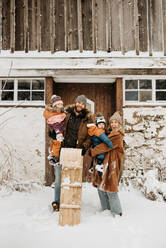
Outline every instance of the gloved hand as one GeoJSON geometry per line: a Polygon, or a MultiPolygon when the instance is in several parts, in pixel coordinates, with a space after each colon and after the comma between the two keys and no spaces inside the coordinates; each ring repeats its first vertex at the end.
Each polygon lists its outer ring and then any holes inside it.
{"type": "Polygon", "coordinates": [[[86,152],[87,149],[83,146],[82,148],[82,152],[81,155],[84,156],[86,152]]]}
{"type": "Polygon", "coordinates": [[[63,134],[61,133],[57,134],[56,137],[57,141],[62,142],[64,139],[63,134]]]}

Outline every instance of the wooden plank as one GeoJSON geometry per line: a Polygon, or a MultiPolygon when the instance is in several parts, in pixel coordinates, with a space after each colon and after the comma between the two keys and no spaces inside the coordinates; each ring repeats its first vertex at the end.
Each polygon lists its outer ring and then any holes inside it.
{"type": "MultiPolygon", "coordinates": [[[[61,69],[49,70],[49,75],[64,75],[62,76],[69,75],[107,75],[111,76],[126,75],[166,75],[166,69],[154,68],[147,68],[143,69],[138,68],[132,69],[120,69],[122,68],[114,69],[110,69],[99,68],[95,69],[83,69],[85,70],[79,69],[61,69]]],[[[38,70],[41,75],[43,75],[43,70],[38,70]]],[[[46,69],[44,69],[44,70],[46,74],[46,69]]]]}
{"type": "Polygon", "coordinates": [[[93,52],[96,53],[97,49],[97,44],[96,40],[97,32],[97,25],[96,21],[97,23],[96,16],[96,0],[92,0],[92,35],[93,39],[92,37],[93,48],[93,52]]]}
{"type": "Polygon", "coordinates": [[[106,45],[107,49],[107,52],[111,52],[112,45],[111,42],[111,1],[107,0],[106,3],[106,33],[107,41],[106,40],[107,47],[106,45]]]}
{"type": "Polygon", "coordinates": [[[37,49],[39,53],[41,50],[41,0],[37,0],[37,49]]]}
{"type": "Polygon", "coordinates": [[[111,38],[112,50],[115,51],[120,51],[121,49],[120,36],[120,32],[119,15],[119,1],[111,1],[111,35],[112,33],[111,38]]]}
{"type": "Polygon", "coordinates": [[[124,48],[125,52],[130,51],[135,49],[135,37],[134,33],[135,29],[134,24],[134,0],[129,0],[131,1],[125,0],[123,0],[122,4],[123,14],[123,34],[124,38],[123,44],[124,42],[124,48]]]}
{"type": "MultiPolygon", "coordinates": [[[[49,144],[49,140],[50,140],[48,136],[49,128],[45,121],[45,180],[46,186],[50,186],[53,183],[54,179],[54,174],[53,167],[50,166],[47,158],[49,154],[48,152],[49,144]]],[[[53,94],[53,79],[52,77],[48,77],[46,78],[45,93],[45,103],[46,105],[49,104],[51,97],[53,94]]]]}
{"type": "Polygon", "coordinates": [[[97,50],[101,50],[106,51],[106,0],[100,1],[102,0],[96,0],[96,30],[97,28],[96,34],[97,46],[97,50]]]}
{"type": "Polygon", "coordinates": [[[152,0],[152,33],[152,50],[155,51],[162,51],[163,49],[163,30],[162,13],[162,1],[156,1],[152,0]]]}
{"type": "Polygon", "coordinates": [[[83,20],[82,18],[83,24],[83,49],[86,50],[93,50],[92,37],[92,5],[91,1],[82,1],[82,10],[83,18],[82,16],[83,20]]]}
{"type": "Polygon", "coordinates": [[[36,50],[37,46],[36,31],[36,0],[32,0],[31,11],[31,24],[32,22],[31,26],[32,24],[31,29],[31,50],[36,50]]]}
{"type": "Polygon", "coordinates": [[[25,53],[27,53],[29,49],[29,32],[28,17],[28,0],[24,0],[24,47],[25,53]]]}
{"type": "Polygon", "coordinates": [[[2,49],[2,1],[0,1],[0,52],[2,49]]]}
{"type": "Polygon", "coordinates": [[[54,53],[55,51],[55,2],[54,0],[50,0],[50,47],[51,53],[54,53]]]}
{"type": "Polygon", "coordinates": [[[77,0],[71,0],[73,1],[69,1],[68,10],[68,12],[69,16],[68,14],[69,20],[68,22],[69,26],[69,30],[68,45],[68,49],[71,50],[78,50],[78,23],[77,16],[78,18],[77,11],[77,0]]]}
{"type": "Polygon", "coordinates": [[[41,1],[41,50],[44,51],[50,51],[50,11],[54,11],[54,9],[51,10],[50,7],[50,0],[46,0],[48,1],[41,1]]]}
{"type": "Polygon", "coordinates": [[[10,47],[11,53],[14,53],[15,49],[15,0],[10,0],[10,47]]]}
{"type": "Polygon", "coordinates": [[[116,111],[122,111],[123,103],[123,82],[122,78],[117,78],[116,81],[116,111]]]}
{"type": "Polygon", "coordinates": [[[123,8],[123,1],[125,0],[119,0],[119,18],[120,32],[120,37],[121,51],[124,56],[125,52],[124,39],[124,33],[123,18],[124,20],[123,15],[123,11],[124,13],[123,8]]]}
{"type": "Polygon", "coordinates": [[[166,0],[162,0],[162,11],[163,25],[163,44],[164,56],[166,56],[166,0]]]}
{"type": "Polygon", "coordinates": [[[134,19],[135,35],[135,47],[136,55],[139,55],[139,24],[138,9],[138,0],[134,0],[134,19]]]}
{"type": "Polygon", "coordinates": [[[65,49],[65,24],[64,19],[65,21],[64,6],[64,0],[56,0],[55,3],[55,34],[55,51],[64,51],[65,49]]]}
{"type": "Polygon", "coordinates": [[[106,31],[107,33],[106,26],[106,20],[107,16],[106,15],[107,11],[106,4],[106,0],[103,0],[103,33],[102,46],[102,50],[107,51],[106,36],[106,31]]]}
{"type": "Polygon", "coordinates": [[[148,28],[147,21],[147,1],[143,0],[139,0],[138,2],[138,6],[139,22],[139,50],[144,52],[147,51],[148,51],[148,35],[147,26],[148,28]]]}
{"type": "Polygon", "coordinates": [[[153,12],[152,7],[152,0],[148,0],[148,46],[149,56],[152,56],[152,24],[153,26],[152,17],[152,10],[153,12]]]}
{"type": "Polygon", "coordinates": [[[64,0],[64,21],[65,37],[65,51],[68,52],[69,48],[69,0],[64,0]]]}
{"type": "Polygon", "coordinates": [[[3,1],[2,4],[2,50],[9,50],[10,48],[10,10],[9,12],[10,6],[10,1],[3,1]]]}
{"type": "Polygon", "coordinates": [[[77,0],[77,7],[78,23],[78,38],[79,50],[82,54],[83,50],[83,34],[82,19],[82,2],[81,0],[77,0]]]}
{"type": "Polygon", "coordinates": [[[63,148],[61,149],[60,160],[60,164],[62,165],[61,186],[60,204],[59,221],[59,225],[63,226],[66,225],[70,225],[72,226],[80,223],[80,217],[81,211],[80,213],[81,206],[82,184],[82,176],[83,162],[83,158],[81,155],[81,149],[67,148],[63,148]]]}
{"type": "Polygon", "coordinates": [[[25,27],[24,22],[24,13],[25,15],[24,6],[24,0],[15,0],[15,7],[16,5],[15,14],[15,51],[24,51],[24,34],[25,30],[24,25],[25,27]]]}

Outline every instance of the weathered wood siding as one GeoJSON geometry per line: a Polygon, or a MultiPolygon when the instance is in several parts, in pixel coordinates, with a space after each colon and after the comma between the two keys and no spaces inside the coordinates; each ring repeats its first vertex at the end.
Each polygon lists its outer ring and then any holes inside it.
{"type": "Polygon", "coordinates": [[[128,51],[135,50],[138,55],[140,51],[149,51],[149,55],[155,51],[164,51],[164,46],[166,37],[165,33],[165,0],[78,0],[11,0],[2,0],[2,14],[0,14],[0,30],[2,30],[0,40],[2,40],[2,50],[24,50],[28,52],[29,50],[50,51],[53,53],[57,51],[81,50],[92,50],[95,52],[98,50],[109,51],[121,51],[123,54],[128,51]]]}

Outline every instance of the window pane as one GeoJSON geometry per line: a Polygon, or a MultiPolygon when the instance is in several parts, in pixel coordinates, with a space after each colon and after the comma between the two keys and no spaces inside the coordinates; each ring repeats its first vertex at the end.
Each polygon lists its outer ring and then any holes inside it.
{"type": "Polygon", "coordinates": [[[166,89],[166,80],[156,80],[156,89],[166,89]]]}
{"type": "Polygon", "coordinates": [[[30,100],[30,92],[18,92],[18,98],[19,102],[21,100],[30,100]]]}
{"type": "Polygon", "coordinates": [[[152,89],[152,81],[150,80],[140,80],[140,89],[152,89]]]}
{"type": "Polygon", "coordinates": [[[30,80],[19,80],[18,83],[18,89],[23,90],[30,90],[30,80]]]}
{"type": "Polygon", "coordinates": [[[11,92],[4,91],[3,90],[1,99],[4,101],[6,100],[7,101],[13,101],[14,99],[14,92],[9,91],[11,92]]]}
{"type": "Polygon", "coordinates": [[[7,90],[14,90],[14,81],[12,80],[6,80],[8,81],[3,80],[2,83],[2,89],[7,90]]]}
{"type": "Polygon", "coordinates": [[[156,94],[156,99],[157,101],[162,100],[166,100],[166,91],[157,91],[156,94]]]}
{"type": "Polygon", "coordinates": [[[44,88],[44,81],[42,80],[33,80],[32,83],[32,90],[43,90],[44,88]]]}
{"type": "Polygon", "coordinates": [[[44,92],[32,92],[32,100],[35,101],[43,101],[44,99],[44,92]]]}
{"type": "Polygon", "coordinates": [[[140,91],[139,94],[140,98],[139,99],[140,102],[152,101],[152,91],[140,91]]]}
{"type": "Polygon", "coordinates": [[[125,100],[128,101],[138,101],[138,92],[136,91],[131,91],[129,92],[125,92],[125,100]]]}
{"type": "Polygon", "coordinates": [[[125,80],[125,89],[138,89],[138,80],[125,80]]]}

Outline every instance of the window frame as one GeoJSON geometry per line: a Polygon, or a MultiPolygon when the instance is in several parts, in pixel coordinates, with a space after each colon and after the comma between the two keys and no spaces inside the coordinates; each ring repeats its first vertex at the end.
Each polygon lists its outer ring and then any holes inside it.
{"type": "MultiPolygon", "coordinates": [[[[166,89],[156,89],[156,80],[166,80],[166,76],[153,76],[143,75],[145,76],[137,75],[132,75],[123,78],[123,106],[130,105],[135,105],[142,106],[140,105],[155,106],[166,106],[166,100],[164,100],[156,101],[156,92],[159,91],[165,91],[166,93],[166,89]],[[130,91],[152,91],[152,101],[146,102],[140,101],[142,102],[136,101],[129,101],[125,100],[125,93],[130,91]],[[133,89],[126,90],[125,87],[125,81],[127,80],[151,80],[152,82],[152,89],[133,89]]],[[[139,97],[138,98],[139,100],[139,97]]]]}
{"type": "Polygon", "coordinates": [[[12,79],[14,82],[14,90],[2,90],[5,91],[14,91],[14,100],[12,101],[5,101],[1,100],[1,95],[0,98],[0,106],[11,106],[15,105],[20,106],[44,106],[45,104],[45,94],[46,82],[45,78],[29,78],[23,77],[25,78],[20,77],[22,78],[7,78],[9,79],[4,78],[0,78],[0,81],[5,80],[3,81],[7,80],[11,81],[12,79]],[[21,91],[30,91],[30,97],[32,94],[32,92],[39,91],[44,92],[44,97],[43,101],[24,100],[17,100],[18,92],[20,92],[21,91]],[[18,87],[18,81],[20,80],[29,80],[31,81],[30,86],[30,90],[19,90],[18,87]],[[32,80],[43,80],[44,84],[44,88],[41,90],[33,90],[32,87],[32,80]]]}

